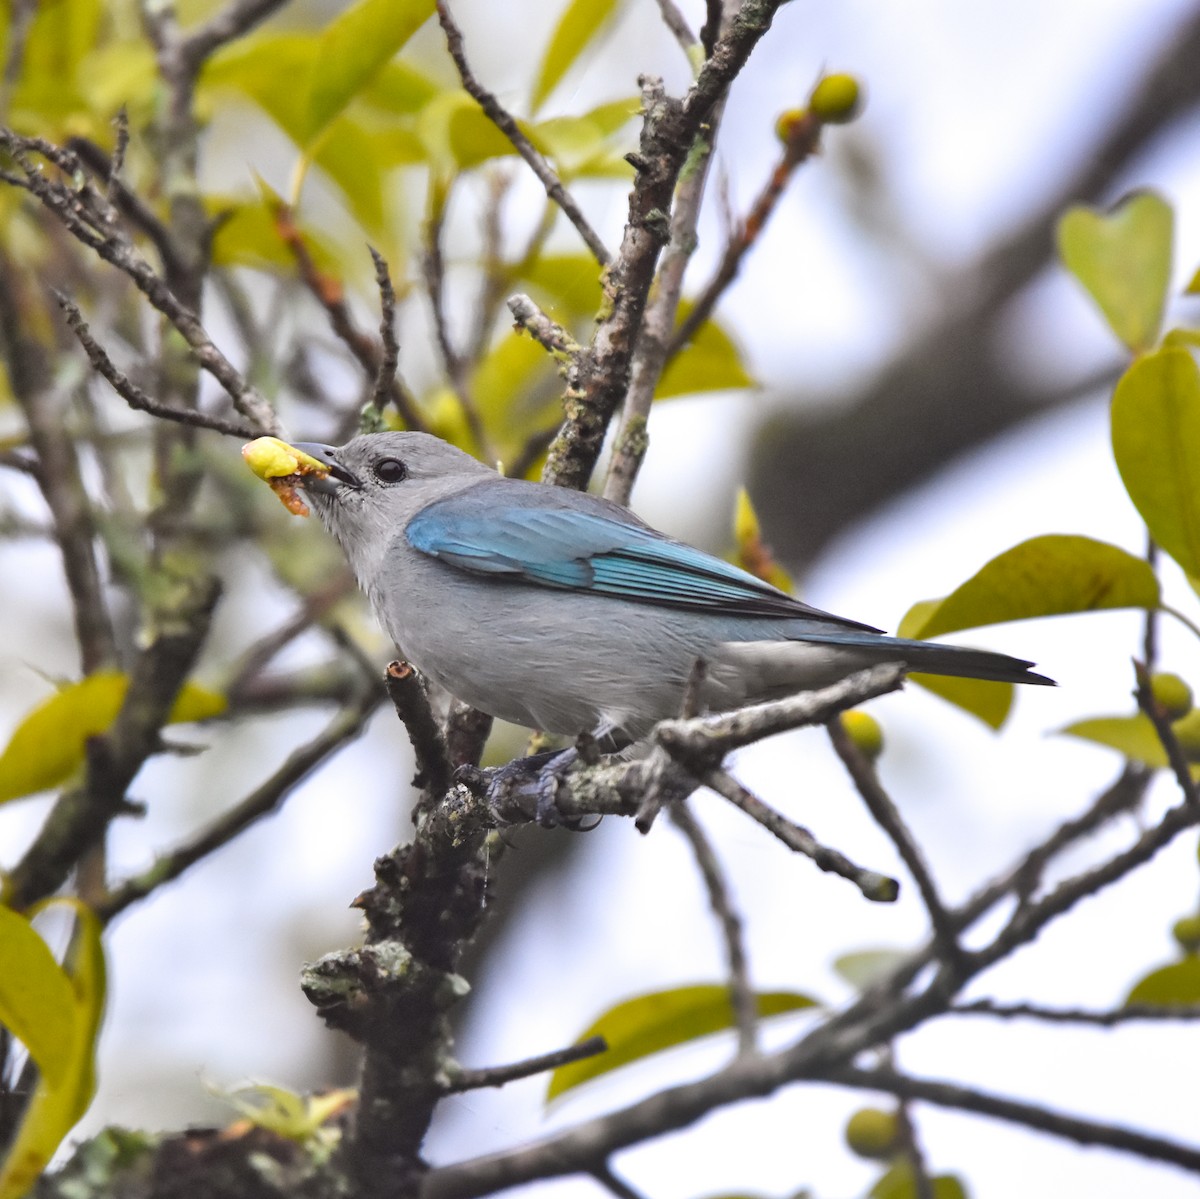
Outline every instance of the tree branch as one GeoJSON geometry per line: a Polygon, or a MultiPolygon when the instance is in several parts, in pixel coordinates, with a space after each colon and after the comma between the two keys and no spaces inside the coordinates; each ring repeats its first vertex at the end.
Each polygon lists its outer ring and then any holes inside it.
{"type": "Polygon", "coordinates": [[[601,266],[609,264],[609,252],[551,166],[520,129],[516,121],[503,107],[493,93],[483,87],[474,74],[466,58],[461,31],[453,18],[446,0],[437,0],[437,14],[446,38],[447,47],[457,69],[464,88],[476,101],[488,117],[507,138],[544,187],[547,195],[565,214],[601,266]]]}
{"type": "Polygon", "coordinates": [[[916,1100],[954,1109],[973,1112],[1051,1134],[1082,1145],[1099,1145],[1129,1153],[1146,1160],[1164,1162],[1194,1173],[1200,1173],[1200,1149],[1123,1127],[1058,1113],[1042,1106],[991,1094],[958,1084],[913,1078],[888,1069],[870,1070],[847,1068],[831,1073],[829,1081],[856,1088],[881,1091],[909,1100],[916,1100]]]}

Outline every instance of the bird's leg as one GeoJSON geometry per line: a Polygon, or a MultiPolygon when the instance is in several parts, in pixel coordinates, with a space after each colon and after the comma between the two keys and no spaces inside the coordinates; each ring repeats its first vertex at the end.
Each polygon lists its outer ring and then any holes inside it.
{"type": "Polygon", "coordinates": [[[514,760],[502,766],[486,769],[470,766],[459,767],[455,778],[477,792],[482,792],[491,807],[498,811],[513,801],[531,797],[535,800],[535,813],[538,823],[545,827],[554,827],[562,823],[567,827],[577,827],[573,821],[560,821],[555,805],[558,782],[581,757],[576,747],[546,751],[514,760]]]}

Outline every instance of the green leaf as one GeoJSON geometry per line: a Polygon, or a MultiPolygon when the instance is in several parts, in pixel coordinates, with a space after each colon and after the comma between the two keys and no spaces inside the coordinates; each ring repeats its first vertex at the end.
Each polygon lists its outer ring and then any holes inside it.
{"type": "MultiPolygon", "coordinates": [[[[1127,758],[1161,770],[1169,765],[1167,757],[1152,723],[1144,713],[1139,712],[1133,715],[1089,718],[1072,723],[1059,730],[1060,734],[1076,737],[1118,751],[1127,758]]],[[[1193,775],[1200,774],[1200,709],[1194,709],[1181,719],[1173,723],[1172,729],[1187,761],[1198,764],[1193,767],[1193,775]]]]}
{"type": "Polygon", "coordinates": [[[1127,1005],[1138,1004],[1149,1004],[1165,1006],[1200,1003],[1200,956],[1188,955],[1182,959],[1153,971],[1140,980],[1130,991],[1125,1001],[1127,1005]]]}
{"type": "Polygon", "coordinates": [[[1157,607],[1160,601],[1158,580],[1146,562],[1113,545],[1082,536],[1054,534],[1029,539],[997,556],[941,601],[925,601],[913,606],[901,621],[898,632],[901,637],[927,638],[950,632],[1004,622],[1103,609],[1157,607]]]}
{"type": "Polygon", "coordinates": [[[1169,204],[1153,192],[1139,192],[1126,198],[1107,214],[1084,207],[1071,207],[1058,222],[1058,242],[1061,259],[1094,299],[1116,336],[1135,353],[1149,349],[1157,341],[1170,279],[1174,215],[1169,204]]]}
{"type": "MultiPolygon", "coordinates": [[[[911,1162],[904,1157],[895,1162],[874,1185],[869,1193],[870,1199],[917,1199],[919,1192],[916,1179],[911,1162]]],[[[936,1176],[930,1179],[934,1199],[967,1199],[967,1192],[961,1180],[955,1175],[946,1174],[936,1176]]]]}
{"type": "Polygon", "coordinates": [[[471,391],[480,414],[488,428],[500,430],[513,449],[519,447],[532,428],[528,427],[531,421],[537,423],[550,410],[557,410],[559,400],[554,393],[531,411],[527,402],[537,394],[536,384],[540,376],[552,377],[553,362],[542,347],[530,338],[516,331],[509,331],[496,343],[474,371],[471,378],[471,391]]]}
{"type": "Polygon", "coordinates": [[[1114,456],[1126,489],[1155,540],[1193,577],[1200,575],[1200,373],[1189,351],[1169,347],[1137,360],[1121,378],[1113,396],[1111,417],[1114,456]]]}
{"type": "Polygon", "coordinates": [[[591,255],[545,254],[539,256],[523,273],[523,279],[541,291],[551,301],[546,305],[561,324],[569,324],[570,320],[591,319],[599,309],[602,299],[600,271],[595,259],[591,255]]]}
{"type": "MultiPolygon", "coordinates": [[[[609,175],[612,157],[609,146],[612,135],[630,121],[640,110],[641,102],[639,96],[605,104],[580,116],[556,117],[539,123],[532,129],[537,142],[553,160],[561,177],[571,179],[592,174],[609,175]]],[[[633,169],[619,157],[623,173],[629,174],[633,169]]]]}
{"type": "Polygon", "coordinates": [[[387,213],[387,193],[384,170],[387,165],[382,147],[361,123],[346,114],[335,119],[328,127],[328,134],[315,149],[312,160],[342,192],[354,216],[372,239],[378,241],[384,239],[387,213]]]}
{"type": "MultiPolygon", "coordinates": [[[[601,1035],[609,1046],[607,1052],[557,1068],[551,1075],[547,1095],[547,1102],[589,1080],[663,1050],[733,1027],[735,1022],[728,986],[702,984],[649,993],[617,1004],[597,1019],[579,1038],[580,1042],[601,1035]]],[[[757,995],[758,1014],[763,1017],[820,1006],[817,1001],[806,995],[792,992],[764,992],[757,995]]]]}
{"type": "Polygon", "coordinates": [[[974,716],[994,730],[999,730],[1008,718],[1015,699],[1015,684],[1004,682],[915,673],[909,676],[910,680],[974,716]]]}
{"type": "Polygon", "coordinates": [[[30,921],[7,906],[0,906],[0,1020],[28,1049],[48,1084],[57,1086],[63,1083],[70,1062],[75,1020],[74,994],[70,980],[30,921]]]}
{"type": "Polygon", "coordinates": [[[442,89],[432,78],[403,60],[393,59],[384,64],[360,91],[359,98],[365,103],[392,117],[414,115],[439,94],[442,89]]]}
{"type": "Polygon", "coordinates": [[[841,955],[832,963],[835,972],[858,991],[865,991],[891,972],[911,955],[908,951],[889,948],[856,951],[841,955]]]}
{"type": "Polygon", "coordinates": [[[55,1085],[45,1076],[41,1077],[0,1168],[0,1199],[21,1199],[44,1171],[61,1142],[86,1111],[95,1092],[95,1047],[104,1005],[106,972],[99,919],[77,900],[60,898],[48,901],[37,908],[66,903],[76,911],[76,928],[64,967],[73,993],[74,1017],[69,1041],[69,1059],[61,1080],[55,1085]]]}
{"type": "Polygon", "coordinates": [[[333,121],[429,17],[434,9],[434,0],[361,0],[343,12],[322,31],[309,83],[303,143],[309,149],[333,121]]]}
{"type": "MultiPolygon", "coordinates": [[[[688,345],[677,354],[664,371],[655,393],[657,399],[722,390],[754,387],[757,383],[742,364],[740,353],[734,341],[716,320],[710,318],[701,326],[688,345]]],[[[689,302],[681,300],[678,317],[681,321],[692,308],[689,302]]]]}
{"type": "MultiPolygon", "coordinates": [[[[42,791],[67,781],[84,762],[87,740],[108,730],[117,717],[129,686],[128,677],[120,672],[99,672],[64,687],[30,712],[16,729],[0,758],[0,803],[42,791]]],[[[227,703],[222,697],[195,684],[187,682],[181,690],[168,720],[172,723],[209,719],[223,712],[227,703]]]]}
{"type": "Polygon", "coordinates": [[[215,1092],[253,1124],[294,1141],[304,1143],[320,1136],[323,1126],[332,1118],[353,1105],[357,1098],[357,1092],[346,1089],[306,1096],[270,1084],[250,1084],[227,1091],[215,1092]]]}
{"type": "MultiPolygon", "coordinates": [[[[423,108],[416,121],[416,131],[431,161],[442,164],[444,170],[469,169],[493,158],[516,155],[516,151],[510,141],[493,123],[469,94],[461,90],[448,90],[438,96],[423,108]]],[[[517,124],[528,136],[532,132],[523,122],[517,124]]]]}
{"type": "Polygon", "coordinates": [[[305,33],[259,33],[230,43],[205,63],[200,78],[200,90],[203,95],[220,89],[234,90],[251,99],[268,114],[298,146],[305,141],[308,93],[303,84],[312,75],[318,52],[319,37],[305,33]]]}
{"type": "Polygon", "coordinates": [[[531,108],[536,112],[573,64],[590,43],[613,18],[621,0],[571,0],[555,28],[541,63],[531,96],[531,108]]]}
{"type": "MultiPolygon", "coordinates": [[[[212,260],[215,265],[224,266],[238,265],[264,269],[295,271],[296,259],[281,237],[270,204],[264,199],[214,195],[204,196],[205,210],[214,218],[215,232],[212,248],[212,260]]],[[[338,255],[332,244],[316,229],[297,222],[306,246],[319,270],[329,272],[341,264],[338,255]]]]}

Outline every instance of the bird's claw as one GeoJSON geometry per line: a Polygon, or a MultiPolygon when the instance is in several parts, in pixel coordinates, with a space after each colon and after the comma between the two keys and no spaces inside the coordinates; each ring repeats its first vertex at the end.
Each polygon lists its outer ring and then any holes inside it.
{"type": "Polygon", "coordinates": [[[494,811],[499,812],[514,801],[532,796],[535,803],[535,817],[539,825],[547,828],[560,826],[574,830],[595,827],[591,825],[584,826],[577,818],[564,818],[557,808],[556,800],[559,783],[579,758],[577,750],[572,747],[562,750],[554,750],[515,760],[502,766],[484,769],[468,765],[460,766],[455,772],[455,779],[482,796],[494,811]]]}

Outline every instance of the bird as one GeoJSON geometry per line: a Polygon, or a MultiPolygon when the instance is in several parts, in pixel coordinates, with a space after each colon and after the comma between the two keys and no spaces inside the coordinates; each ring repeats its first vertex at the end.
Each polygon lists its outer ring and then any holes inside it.
{"type": "Polygon", "coordinates": [[[658,722],[679,715],[698,660],[704,667],[698,698],[702,710],[729,710],[827,685],[866,667],[890,661],[926,673],[1052,686],[1028,661],[985,650],[892,637],[869,625],[817,609],[728,562],[658,531],[620,505],[588,493],[502,476],[464,451],[428,433],[384,431],[357,436],[341,447],[300,442],[293,447],[315,458],[322,468],[299,478],[324,526],[340,545],[378,620],[407,661],[453,696],[493,717],[553,734],[602,738],[615,747],[643,741],[658,722]]]}

